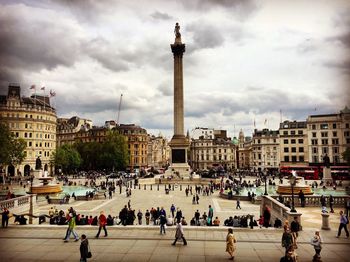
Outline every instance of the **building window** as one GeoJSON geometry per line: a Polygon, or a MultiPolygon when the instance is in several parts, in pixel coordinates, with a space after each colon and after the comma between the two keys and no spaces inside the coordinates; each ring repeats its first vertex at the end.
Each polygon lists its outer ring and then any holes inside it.
{"type": "Polygon", "coordinates": [[[292,147],[291,150],[291,152],[294,152],[292,153],[296,152],[296,147],[292,147]]]}
{"type": "Polygon", "coordinates": [[[332,152],[333,150],[333,154],[338,154],[339,152],[339,147],[333,147],[332,152]]]}
{"type": "Polygon", "coordinates": [[[285,147],[284,150],[285,153],[288,153],[289,152],[289,148],[287,147],[285,147]]]}
{"type": "Polygon", "coordinates": [[[295,135],[295,130],[292,130],[291,133],[291,135],[295,135]]]}
{"type": "Polygon", "coordinates": [[[289,162],[289,156],[284,156],[284,162],[289,162]]]}
{"type": "Polygon", "coordinates": [[[328,129],[328,124],[321,124],[320,127],[320,129],[328,129]]]}
{"type": "Polygon", "coordinates": [[[322,147],[322,154],[328,154],[328,147],[322,147]]]}
{"type": "Polygon", "coordinates": [[[312,150],[313,154],[317,154],[318,152],[318,148],[317,147],[313,147],[312,150]]]}
{"type": "Polygon", "coordinates": [[[284,144],[288,144],[288,139],[284,139],[284,144]]]}
{"type": "Polygon", "coordinates": [[[299,152],[304,152],[304,147],[299,147],[299,152]]]}
{"type": "Polygon", "coordinates": [[[298,130],[298,135],[303,135],[303,130],[298,130]]]}
{"type": "Polygon", "coordinates": [[[288,131],[283,131],[283,135],[288,135],[288,131]]]}
{"type": "Polygon", "coordinates": [[[321,137],[328,137],[328,132],[321,132],[321,137]]]}
{"type": "Polygon", "coordinates": [[[328,143],[328,139],[323,139],[321,140],[322,144],[323,145],[327,145],[328,143]]]}
{"type": "Polygon", "coordinates": [[[316,163],[318,163],[318,156],[313,156],[312,159],[313,157],[313,162],[316,163]]]}
{"type": "Polygon", "coordinates": [[[291,139],[291,144],[295,144],[296,143],[296,139],[291,139]]]}
{"type": "Polygon", "coordinates": [[[312,132],[312,137],[316,138],[314,137],[316,137],[316,132],[312,132]]]}
{"type": "Polygon", "coordinates": [[[304,162],[304,156],[299,156],[299,160],[300,162],[304,162]]]}
{"type": "Polygon", "coordinates": [[[298,143],[303,144],[303,139],[298,139],[298,143]]]}
{"type": "Polygon", "coordinates": [[[292,162],[297,162],[297,157],[296,156],[292,156],[292,162]]]}
{"type": "Polygon", "coordinates": [[[348,123],[346,123],[346,128],[349,129],[350,128],[350,124],[348,123]]]}
{"type": "Polygon", "coordinates": [[[332,144],[336,144],[335,145],[339,144],[339,140],[337,137],[336,139],[332,139],[332,144]]]}
{"type": "Polygon", "coordinates": [[[314,130],[316,130],[316,125],[314,123],[312,126],[313,131],[314,130]]]}
{"type": "Polygon", "coordinates": [[[334,130],[335,129],[337,128],[337,124],[335,123],[334,122],[332,126],[334,130]]]}
{"type": "Polygon", "coordinates": [[[332,132],[333,136],[333,137],[337,137],[337,132],[335,131],[332,132]]]}

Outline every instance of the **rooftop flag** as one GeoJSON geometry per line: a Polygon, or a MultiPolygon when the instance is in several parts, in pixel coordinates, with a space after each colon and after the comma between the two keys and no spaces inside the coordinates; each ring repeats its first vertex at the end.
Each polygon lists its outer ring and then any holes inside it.
{"type": "Polygon", "coordinates": [[[52,90],[50,90],[50,97],[52,97],[56,96],[56,92],[52,90]]]}

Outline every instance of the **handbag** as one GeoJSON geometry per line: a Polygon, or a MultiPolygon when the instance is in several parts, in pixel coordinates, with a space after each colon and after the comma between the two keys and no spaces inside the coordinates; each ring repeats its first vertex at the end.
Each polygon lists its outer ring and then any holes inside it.
{"type": "Polygon", "coordinates": [[[87,258],[91,258],[92,256],[91,250],[89,244],[88,247],[88,251],[87,258]]]}

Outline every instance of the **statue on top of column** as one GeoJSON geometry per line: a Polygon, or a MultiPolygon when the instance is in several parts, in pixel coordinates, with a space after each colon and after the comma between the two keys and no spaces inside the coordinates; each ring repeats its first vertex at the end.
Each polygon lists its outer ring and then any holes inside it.
{"type": "Polygon", "coordinates": [[[176,23],[175,27],[174,32],[176,39],[175,37],[175,42],[180,42],[181,44],[181,38],[180,27],[178,23],[176,23]]]}

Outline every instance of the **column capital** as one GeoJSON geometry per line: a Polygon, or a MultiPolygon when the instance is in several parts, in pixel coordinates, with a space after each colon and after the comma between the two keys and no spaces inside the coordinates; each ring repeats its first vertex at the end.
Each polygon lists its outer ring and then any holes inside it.
{"type": "Polygon", "coordinates": [[[178,57],[182,57],[184,52],[185,52],[185,44],[179,43],[174,43],[176,44],[171,44],[171,48],[175,58],[177,55],[178,57]]]}

